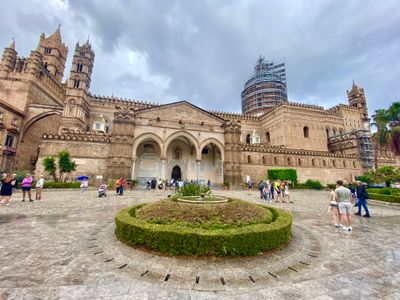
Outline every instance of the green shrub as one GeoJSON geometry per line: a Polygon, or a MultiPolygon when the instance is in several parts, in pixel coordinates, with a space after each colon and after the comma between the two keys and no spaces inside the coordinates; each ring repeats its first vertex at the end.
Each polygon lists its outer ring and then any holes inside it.
{"type": "Polygon", "coordinates": [[[285,168],[283,169],[270,169],[267,171],[268,177],[271,180],[285,180],[293,182],[291,183],[296,183],[297,181],[297,171],[294,169],[289,168],[285,168]]]}
{"type": "Polygon", "coordinates": [[[331,190],[332,190],[336,189],[336,184],[327,184],[327,188],[331,190]]]}
{"type": "Polygon", "coordinates": [[[208,229],[188,227],[177,224],[171,224],[163,225],[151,223],[136,218],[136,210],[143,206],[143,205],[122,209],[117,215],[115,220],[116,224],[116,236],[122,241],[130,245],[144,245],[151,249],[174,255],[203,255],[226,256],[243,256],[256,255],[264,251],[267,251],[281,247],[290,241],[291,235],[292,216],[287,212],[273,208],[269,208],[273,215],[273,222],[268,224],[262,223],[254,224],[237,228],[221,229],[208,229]]]}
{"type": "Polygon", "coordinates": [[[370,193],[369,191],[369,199],[377,200],[382,201],[394,203],[400,203],[400,196],[390,195],[381,194],[377,193],[370,193]]]}
{"type": "Polygon", "coordinates": [[[179,192],[178,192],[180,196],[199,196],[203,193],[205,194],[209,193],[210,189],[208,186],[204,186],[194,183],[189,183],[189,184],[182,186],[184,187],[179,188],[179,192]]]}
{"type": "Polygon", "coordinates": [[[321,190],[323,189],[323,185],[317,180],[308,179],[305,183],[304,185],[308,188],[311,189],[317,190],[321,190]]]}
{"type": "MultiPolygon", "coordinates": [[[[81,183],[79,182],[61,182],[45,181],[43,189],[62,189],[75,188],[79,188],[81,183]]],[[[36,183],[34,180],[31,185],[32,188],[35,188],[36,183]]],[[[21,182],[18,183],[18,188],[21,189],[22,187],[21,182]]]]}

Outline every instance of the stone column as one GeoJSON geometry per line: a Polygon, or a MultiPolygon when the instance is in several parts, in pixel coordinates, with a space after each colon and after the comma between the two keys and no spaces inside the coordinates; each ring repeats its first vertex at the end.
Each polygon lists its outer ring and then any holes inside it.
{"type": "Polygon", "coordinates": [[[162,166],[161,173],[161,177],[162,175],[161,179],[163,180],[166,180],[167,179],[166,176],[166,161],[165,159],[161,159],[161,164],[162,162],[161,168],[162,166]]]}
{"type": "Polygon", "coordinates": [[[132,162],[131,178],[132,179],[136,178],[134,177],[135,173],[135,167],[136,159],[133,159],[132,162]]]}
{"type": "Polygon", "coordinates": [[[201,160],[197,159],[196,162],[196,180],[198,183],[199,179],[199,170],[201,162],[201,160]]]}

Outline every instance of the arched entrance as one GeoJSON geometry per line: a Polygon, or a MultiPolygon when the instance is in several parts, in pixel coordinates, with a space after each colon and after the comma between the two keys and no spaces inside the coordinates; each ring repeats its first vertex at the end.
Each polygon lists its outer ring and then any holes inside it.
{"type": "Polygon", "coordinates": [[[171,178],[175,180],[173,181],[181,181],[182,179],[181,180],[182,175],[181,172],[181,168],[178,166],[174,166],[171,173],[171,178]]]}

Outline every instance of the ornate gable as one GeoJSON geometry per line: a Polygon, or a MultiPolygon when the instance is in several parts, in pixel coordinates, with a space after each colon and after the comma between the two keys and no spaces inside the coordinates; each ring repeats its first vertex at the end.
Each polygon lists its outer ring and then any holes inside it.
{"type": "Polygon", "coordinates": [[[136,116],[144,118],[164,120],[173,121],[181,121],[187,123],[199,123],[214,124],[219,125],[224,123],[224,120],[200,108],[185,101],[181,101],[183,102],[178,102],[150,108],[141,110],[135,112],[136,116]]]}

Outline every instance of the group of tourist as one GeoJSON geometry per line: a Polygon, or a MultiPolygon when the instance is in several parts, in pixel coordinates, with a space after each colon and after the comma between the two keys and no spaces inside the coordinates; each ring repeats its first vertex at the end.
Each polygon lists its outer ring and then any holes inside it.
{"type": "MultiPolygon", "coordinates": [[[[286,202],[293,203],[293,200],[290,195],[289,188],[289,182],[282,180],[261,180],[258,185],[258,189],[260,194],[260,199],[264,201],[269,201],[269,203],[276,202],[280,202],[284,203],[286,202]]],[[[250,179],[247,183],[248,192],[251,193],[254,186],[254,180],[250,179]]]]}
{"type": "MultiPolygon", "coordinates": [[[[18,182],[16,174],[3,173],[1,179],[0,198],[1,196],[0,204],[8,206],[10,202],[12,195],[18,188],[18,182]]],[[[31,190],[31,186],[33,182],[33,177],[28,172],[23,179],[21,183],[22,193],[22,202],[25,202],[26,195],[28,195],[29,202],[33,202],[31,190]]],[[[44,179],[42,174],[39,179],[36,183],[35,188],[35,200],[41,200],[42,191],[44,184],[44,179]]]]}
{"type": "Polygon", "coordinates": [[[357,182],[357,188],[347,188],[343,186],[343,181],[339,179],[336,183],[336,189],[330,193],[329,198],[329,207],[332,213],[334,224],[336,228],[341,228],[345,231],[352,232],[352,227],[351,220],[352,208],[357,198],[358,211],[355,215],[361,216],[361,209],[364,208],[366,214],[362,216],[369,218],[370,216],[369,211],[367,206],[367,202],[368,194],[366,190],[366,184],[361,182],[357,182]]]}

